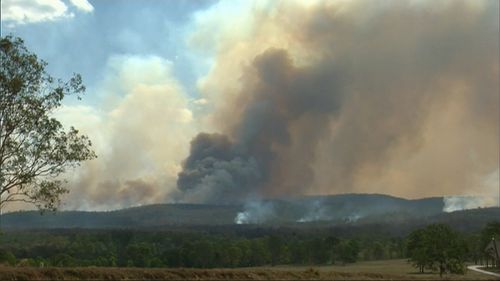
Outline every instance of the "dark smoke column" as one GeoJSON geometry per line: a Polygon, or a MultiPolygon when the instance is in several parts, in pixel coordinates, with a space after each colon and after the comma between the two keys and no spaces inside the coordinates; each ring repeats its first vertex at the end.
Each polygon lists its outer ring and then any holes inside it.
{"type": "Polygon", "coordinates": [[[191,147],[190,154],[183,164],[183,169],[178,176],[177,185],[183,196],[182,200],[189,202],[233,203],[243,199],[248,194],[252,191],[251,188],[259,184],[260,174],[257,163],[253,158],[237,152],[227,136],[219,134],[214,134],[200,133],[191,142],[191,147]]]}
{"type": "Polygon", "coordinates": [[[242,91],[233,102],[232,108],[242,109],[234,116],[226,116],[236,120],[235,125],[225,135],[201,133],[192,140],[190,154],[183,164],[183,170],[179,173],[177,185],[182,194],[181,200],[191,202],[233,202],[285,194],[289,195],[302,193],[304,188],[308,188],[313,178],[311,164],[314,160],[317,143],[327,132],[325,128],[339,108],[339,97],[337,89],[337,80],[332,65],[320,64],[309,67],[299,68],[294,66],[285,50],[270,49],[255,58],[252,68],[246,70],[242,78],[242,91]]]}

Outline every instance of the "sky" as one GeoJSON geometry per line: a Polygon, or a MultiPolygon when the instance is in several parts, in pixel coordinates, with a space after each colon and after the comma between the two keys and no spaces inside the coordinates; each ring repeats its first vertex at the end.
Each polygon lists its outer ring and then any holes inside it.
{"type": "Polygon", "coordinates": [[[381,193],[410,198],[459,195],[481,196],[483,206],[498,202],[499,167],[499,2],[494,0],[463,1],[459,0],[329,1],[218,1],[174,0],[170,1],[2,0],[1,5],[1,33],[22,37],[28,48],[48,63],[47,71],[54,77],[68,79],[74,73],[81,74],[87,89],[83,100],[67,99],[55,116],[66,126],[72,125],[91,138],[98,157],[65,174],[70,192],[63,200],[63,209],[106,210],[163,202],[232,203],[258,198],[345,193],[381,193]]]}

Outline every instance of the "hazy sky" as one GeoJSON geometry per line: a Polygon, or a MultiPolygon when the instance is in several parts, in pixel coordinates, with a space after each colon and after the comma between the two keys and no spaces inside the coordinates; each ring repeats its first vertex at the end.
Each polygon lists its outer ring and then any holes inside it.
{"type": "Polygon", "coordinates": [[[111,209],[134,205],[174,201],[205,202],[272,196],[357,192],[384,193],[411,198],[442,195],[482,195],[488,203],[496,202],[499,177],[499,2],[482,0],[306,1],[173,1],[1,0],[2,36],[10,34],[23,38],[28,48],[49,63],[48,70],[55,77],[68,78],[73,72],[82,74],[87,91],[83,101],[67,100],[56,116],[67,125],[73,125],[90,136],[99,157],[68,174],[71,192],[64,201],[67,209],[111,209]],[[176,185],[180,171],[189,186],[176,185]]]}

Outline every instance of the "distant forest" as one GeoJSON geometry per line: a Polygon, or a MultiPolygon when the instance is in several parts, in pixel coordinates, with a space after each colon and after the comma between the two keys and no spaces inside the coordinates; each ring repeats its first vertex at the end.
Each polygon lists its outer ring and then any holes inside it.
{"type": "MultiPolygon", "coordinates": [[[[241,227],[235,226],[198,228],[173,228],[169,230],[159,230],[143,231],[128,229],[115,230],[61,229],[22,231],[11,230],[0,233],[0,263],[9,263],[13,265],[52,266],[108,266],[135,267],[195,267],[199,268],[232,267],[247,267],[284,264],[301,265],[344,264],[358,261],[409,258],[408,241],[412,234],[403,229],[398,233],[381,231],[385,226],[374,224],[358,228],[343,229],[323,227],[307,228],[257,226],[241,227]]],[[[470,232],[457,231],[463,244],[463,258],[468,261],[477,262],[484,258],[484,248],[491,238],[492,233],[500,234],[500,221],[487,223],[481,230],[470,232]]]]}

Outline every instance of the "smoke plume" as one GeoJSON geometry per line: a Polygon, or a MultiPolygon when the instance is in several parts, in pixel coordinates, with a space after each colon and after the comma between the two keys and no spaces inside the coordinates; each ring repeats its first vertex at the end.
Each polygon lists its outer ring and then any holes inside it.
{"type": "Polygon", "coordinates": [[[478,208],[486,205],[484,201],[486,198],[475,196],[447,196],[443,198],[444,207],[443,208],[443,212],[451,212],[463,210],[472,209],[478,208]]]}
{"type": "Polygon", "coordinates": [[[234,220],[235,224],[260,224],[265,223],[277,218],[277,215],[275,211],[274,206],[272,202],[260,201],[248,201],[244,206],[244,211],[238,212],[234,220]]]}
{"type": "MultiPolygon", "coordinates": [[[[264,198],[347,193],[380,193],[409,198],[449,195],[483,197],[479,205],[491,205],[498,201],[499,171],[499,2],[495,0],[467,0],[311,1],[230,1],[218,1],[207,9],[192,12],[187,26],[173,36],[187,41],[178,45],[180,57],[200,58],[199,65],[178,66],[182,60],[167,60],[160,51],[153,55],[117,54],[109,56],[101,80],[87,89],[95,104],[86,106],[65,105],[56,117],[68,126],[73,125],[89,136],[99,158],[85,163],[79,169],[68,173],[70,191],[62,208],[99,210],[162,202],[245,203],[238,221],[242,223],[262,222],[279,211],[279,206],[270,206],[264,198]],[[186,84],[185,76],[198,78],[196,86],[186,84]]],[[[327,209],[319,202],[297,215],[296,220],[329,219],[327,209]]],[[[149,41],[165,45],[163,34],[145,32],[144,37],[155,35],[155,40],[144,40],[139,36],[129,44],[147,45],[149,41]]],[[[447,200],[453,207],[458,202],[447,200]]]]}
{"type": "Polygon", "coordinates": [[[177,178],[178,200],[192,202],[231,202],[273,196],[351,192],[377,192],[409,197],[472,193],[494,196],[495,185],[483,185],[484,178],[498,173],[499,59],[499,1],[398,1],[381,2],[353,1],[317,1],[303,5],[290,1],[257,5],[251,8],[240,29],[217,29],[216,12],[200,19],[200,26],[210,21],[213,30],[193,35],[193,46],[211,44],[217,54],[214,66],[198,86],[215,112],[206,118],[217,134],[201,133],[191,141],[191,150],[177,178]],[[217,33],[215,44],[207,38],[217,33]]]}
{"type": "Polygon", "coordinates": [[[175,180],[179,171],[179,163],[188,151],[190,138],[194,135],[194,126],[188,100],[184,96],[183,89],[176,80],[172,78],[169,62],[159,57],[127,56],[115,56],[110,59],[102,82],[98,90],[103,102],[97,109],[89,107],[65,106],[58,114],[58,118],[68,124],[73,125],[91,137],[98,157],[95,161],[84,162],[77,172],[69,175],[70,192],[64,202],[64,208],[75,209],[108,210],[144,204],[160,203],[169,200],[168,195],[175,187],[175,180]]]}

